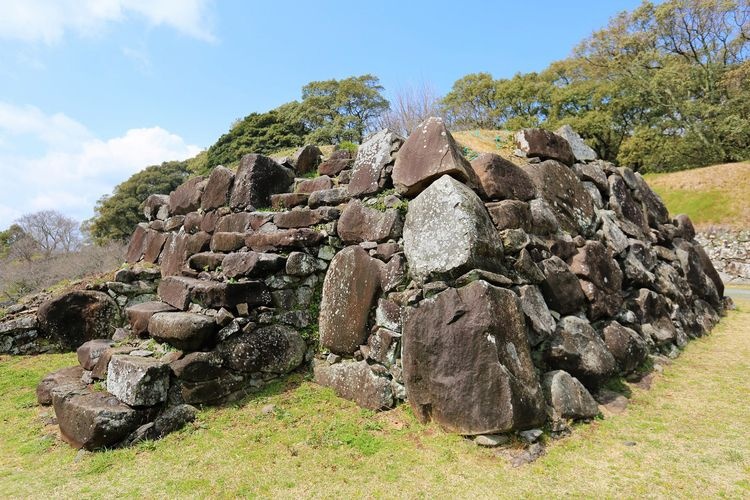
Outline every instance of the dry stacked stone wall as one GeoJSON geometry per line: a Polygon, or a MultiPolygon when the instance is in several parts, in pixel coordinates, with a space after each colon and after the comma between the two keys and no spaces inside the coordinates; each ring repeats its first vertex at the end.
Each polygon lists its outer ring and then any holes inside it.
{"type": "Polygon", "coordinates": [[[592,396],[610,377],[635,375],[655,353],[674,355],[692,338],[707,334],[723,310],[723,284],[684,216],[671,220],[664,205],[637,173],[599,160],[572,130],[518,132],[518,164],[489,153],[467,162],[442,120],[430,118],[406,139],[384,129],[361,144],[355,158],[341,150],[324,159],[313,145],[282,161],[255,154],[243,157],[236,172],[217,166],[208,177],[191,179],[168,195],[152,195],[144,204],[145,221],[135,229],[126,258],[132,265],[159,264],[158,298],[124,308],[130,337],[117,343],[107,339],[91,340],[78,348],[79,366],[51,374],[39,385],[39,403],[53,405],[64,437],[76,446],[94,449],[159,437],[194,418],[194,405],[216,404],[241,397],[294,370],[312,368],[316,382],[370,410],[386,410],[408,400],[418,418],[464,435],[496,434],[550,425],[554,432],[564,431],[569,420],[593,418],[599,410],[592,396]]]}

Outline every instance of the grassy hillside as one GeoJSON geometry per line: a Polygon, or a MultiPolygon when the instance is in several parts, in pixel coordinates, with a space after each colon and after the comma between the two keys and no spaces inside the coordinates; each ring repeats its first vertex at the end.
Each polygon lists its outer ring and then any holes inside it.
{"type": "Polygon", "coordinates": [[[723,226],[737,228],[750,228],[750,162],[725,164],[678,172],[661,174],[649,174],[645,176],[648,182],[667,204],[671,214],[687,213],[696,225],[705,228],[712,226],[723,226]]]}
{"type": "Polygon", "coordinates": [[[691,343],[682,356],[657,377],[650,391],[634,388],[626,414],[576,427],[571,437],[549,443],[547,454],[533,464],[513,469],[498,451],[477,448],[471,441],[416,422],[407,406],[377,415],[364,410],[297,376],[235,406],[202,410],[197,424],[156,443],[147,443],[135,448],[81,455],[57,439],[54,426],[45,425],[51,410],[35,406],[34,385],[48,370],[75,363],[75,354],[0,358],[0,497],[78,497],[269,496],[289,498],[326,497],[641,497],[699,497],[714,496],[747,497],[750,493],[750,442],[747,438],[750,415],[744,402],[750,390],[750,300],[739,301],[741,309],[730,313],[711,336],[691,343]]]}

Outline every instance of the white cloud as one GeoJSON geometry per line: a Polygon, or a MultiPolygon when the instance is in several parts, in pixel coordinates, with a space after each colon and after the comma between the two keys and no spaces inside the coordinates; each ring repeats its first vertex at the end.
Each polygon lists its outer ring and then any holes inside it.
{"type": "Polygon", "coordinates": [[[95,36],[101,33],[109,23],[122,22],[131,18],[142,19],[152,26],[167,26],[189,36],[205,41],[214,42],[215,38],[211,31],[210,8],[211,0],[0,0],[0,38],[15,39],[28,42],[41,42],[52,44],[62,39],[66,32],[74,32],[83,36],[95,36]]]}
{"type": "Polygon", "coordinates": [[[34,107],[18,107],[0,102],[0,174],[3,196],[0,200],[0,230],[9,226],[20,214],[46,209],[55,209],[79,220],[91,217],[96,199],[111,192],[115,185],[147,166],[170,160],[182,160],[196,155],[201,148],[186,143],[181,137],[159,127],[130,129],[121,136],[105,140],[96,138],[81,124],[62,114],[49,115],[34,107]],[[20,150],[12,145],[19,139],[31,138],[44,145],[43,151],[35,154],[20,150]]]}

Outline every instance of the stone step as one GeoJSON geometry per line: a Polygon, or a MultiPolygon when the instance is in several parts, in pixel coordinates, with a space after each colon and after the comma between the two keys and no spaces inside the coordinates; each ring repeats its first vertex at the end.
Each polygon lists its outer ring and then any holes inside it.
{"type": "Polygon", "coordinates": [[[265,283],[261,281],[247,281],[234,283],[203,280],[181,276],[170,276],[165,278],[159,283],[158,294],[162,301],[180,310],[186,310],[191,302],[197,303],[204,307],[233,309],[239,304],[246,304],[250,306],[269,305],[271,301],[271,295],[265,283]]]}
{"type": "Polygon", "coordinates": [[[125,312],[134,336],[145,336],[148,332],[148,324],[151,317],[155,314],[161,312],[168,312],[177,310],[174,307],[164,302],[156,301],[150,301],[128,307],[125,312]]]}
{"type": "Polygon", "coordinates": [[[160,342],[165,342],[178,349],[185,351],[196,351],[215,343],[215,336],[219,327],[214,318],[196,313],[180,312],[161,312],[153,315],[150,320],[148,329],[152,338],[160,342]]]}

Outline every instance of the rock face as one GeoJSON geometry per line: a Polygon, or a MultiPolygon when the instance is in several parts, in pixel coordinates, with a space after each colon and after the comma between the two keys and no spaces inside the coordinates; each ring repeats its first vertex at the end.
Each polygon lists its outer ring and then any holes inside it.
{"type": "Polygon", "coordinates": [[[587,235],[593,232],[595,220],[594,206],[591,197],[579,181],[575,174],[566,166],[556,161],[545,161],[541,163],[530,165],[524,168],[536,187],[542,199],[546,201],[555,215],[560,228],[573,234],[580,234],[587,235]]]}
{"type": "Polygon", "coordinates": [[[351,200],[343,211],[337,225],[338,234],[346,244],[354,244],[366,241],[384,242],[391,238],[397,239],[400,235],[402,227],[401,217],[398,210],[392,208],[382,212],[376,209],[365,207],[360,200],[351,200]]]}
{"type": "Polygon", "coordinates": [[[544,275],[544,280],[541,284],[541,288],[548,305],[554,310],[561,314],[567,314],[575,312],[583,305],[585,299],[581,286],[580,281],[563,260],[558,257],[554,256],[541,262],[540,267],[544,275]]]}
{"type": "Polygon", "coordinates": [[[423,191],[432,181],[448,174],[462,182],[467,182],[472,185],[477,185],[478,181],[469,162],[465,159],[452,136],[441,119],[437,118],[430,118],[417,127],[401,148],[395,163],[393,171],[393,182],[398,192],[410,197],[414,196],[423,191]]]}
{"type": "Polygon", "coordinates": [[[270,195],[286,192],[291,185],[294,177],[290,171],[266,156],[254,154],[250,154],[242,157],[235,179],[229,205],[233,209],[244,209],[248,207],[270,207],[271,203],[270,195]]]}
{"type": "Polygon", "coordinates": [[[235,337],[221,347],[221,351],[228,367],[240,372],[261,372],[283,374],[287,373],[298,367],[303,361],[306,350],[306,344],[297,331],[287,326],[281,325],[273,325],[256,329],[249,333],[235,337]]]}
{"type": "Polygon", "coordinates": [[[448,430],[466,435],[495,433],[534,427],[544,421],[543,398],[530,355],[524,318],[518,300],[512,292],[478,281],[462,288],[447,290],[409,310],[404,328],[403,362],[406,387],[412,407],[420,421],[433,420],[448,430]]]}
{"type": "Polygon", "coordinates": [[[132,406],[153,406],[166,400],[169,383],[169,366],[155,359],[126,355],[118,355],[111,358],[109,365],[107,377],[107,391],[126,404],[132,406]]]}
{"type": "Polygon", "coordinates": [[[431,277],[450,276],[456,277],[473,268],[497,270],[502,256],[502,246],[498,239],[496,230],[482,202],[474,192],[461,183],[449,176],[445,175],[436,181],[416,198],[410,202],[404,226],[404,247],[411,274],[415,279],[423,281],[431,277]]]}
{"type": "Polygon", "coordinates": [[[498,155],[490,153],[484,153],[471,161],[471,166],[478,178],[482,191],[487,198],[493,200],[515,200],[526,201],[535,197],[536,189],[528,175],[519,167],[498,155]]]}
{"type": "Polygon", "coordinates": [[[575,158],[576,161],[581,162],[592,161],[597,159],[596,152],[589,146],[585,143],[581,137],[571,126],[566,124],[554,132],[556,135],[561,137],[567,141],[575,158]]]}
{"type": "Polygon", "coordinates": [[[41,328],[45,331],[65,349],[72,350],[77,348],[86,341],[103,338],[111,338],[120,320],[119,308],[112,298],[105,293],[93,291],[74,291],[42,304],[38,311],[38,317],[41,328]]]}
{"type": "Polygon", "coordinates": [[[360,246],[350,246],[338,253],[331,263],[324,283],[320,309],[319,325],[321,345],[336,354],[353,354],[359,345],[363,344],[367,337],[367,320],[377,292],[379,288],[379,269],[377,263],[360,246]]]}
{"type": "Polygon", "coordinates": [[[615,360],[604,342],[597,334],[587,321],[574,316],[568,316],[561,319],[546,353],[547,362],[553,368],[565,370],[589,386],[595,387],[612,375],[615,371],[616,365],[615,360]]]}
{"type": "Polygon", "coordinates": [[[352,174],[348,187],[348,194],[354,197],[376,193],[385,186],[386,178],[386,170],[388,166],[393,164],[393,154],[397,152],[404,139],[389,130],[385,129],[368,138],[364,143],[359,146],[352,170],[352,174]]]}
{"type": "Polygon", "coordinates": [[[358,362],[349,362],[330,365],[322,363],[316,363],[314,370],[315,381],[319,384],[332,388],[338,396],[353,401],[362,407],[372,410],[382,410],[392,408],[394,401],[391,385],[386,378],[375,375],[365,360],[358,362]]]}
{"type": "Polygon", "coordinates": [[[171,215],[184,215],[196,210],[201,206],[201,199],[202,193],[206,185],[204,177],[194,177],[177,187],[169,196],[169,210],[171,215]]]}
{"type": "Polygon", "coordinates": [[[227,205],[234,181],[234,173],[230,170],[222,166],[218,166],[211,171],[205,190],[202,195],[201,204],[201,208],[205,211],[219,208],[227,205]]]}
{"type": "Polygon", "coordinates": [[[537,157],[543,160],[557,160],[569,166],[573,165],[576,159],[569,143],[563,138],[551,132],[541,129],[524,129],[516,133],[515,140],[518,147],[527,157],[537,157]]]}
{"type": "Polygon", "coordinates": [[[80,365],[61,369],[46,375],[36,388],[36,392],[37,400],[40,405],[48,406],[52,404],[53,400],[53,391],[57,391],[60,393],[70,392],[84,389],[85,385],[81,380],[83,373],[83,369],[80,365]]]}
{"type": "Polygon", "coordinates": [[[199,350],[215,341],[214,335],[218,329],[216,322],[211,318],[200,314],[183,312],[161,312],[151,316],[148,328],[150,335],[158,341],[167,343],[178,349],[187,350],[199,350]]]}
{"type": "Polygon", "coordinates": [[[563,370],[556,370],[544,374],[542,386],[547,403],[552,409],[554,418],[577,420],[595,418],[599,412],[597,403],[584,386],[575,378],[563,370]]]}

